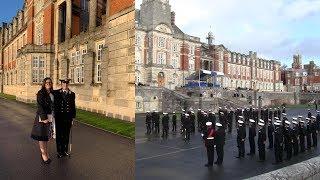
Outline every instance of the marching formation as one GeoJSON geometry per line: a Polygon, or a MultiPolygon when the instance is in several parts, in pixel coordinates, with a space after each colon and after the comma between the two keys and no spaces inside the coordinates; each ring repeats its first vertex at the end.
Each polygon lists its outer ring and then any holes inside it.
{"type": "Polygon", "coordinates": [[[180,133],[182,134],[185,141],[189,141],[191,134],[195,133],[196,129],[200,132],[207,151],[208,162],[205,166],[209,167],[213,166],[213,161],[216,165],[221,165],[223,162],[225,138],[226,133],[231,133],[234,127],[236,127],[237,135],[237,140],[238,156],[235,158],[245,158],[245,145],[247,138],[250,149],[247,154],[249,156],[254,156],[258,150],[259,162],[266,161],[266,148],[274,151],[275,164],[281,163],[285,153],[286,160],[290,160],[292,157],[311,149],[317,147],[317,135],[320,130],[320,111],[317,111],[317,115],[313,116],[310,110],[305,118],[300,115],[289,120],[287,116],[285,107],[271,108],[262,108],[260,109],[252,107],[247,108],[229,109],[220,107],[217,113],[210,110],[206,111],[199,109],[196,113],[191,109],[187,111],[182,110],[181,114],[173,112],[171,118],[168,113],[162,113],[162,115],[157,111],[147,112],[146,119],[147,134],[160,134],[160,120],[162,127],[162,138],[167,138],[171,122],[173,132],[177,132],[177,122],[179,116],[181,122],[180,133]],[[216,150],[217,158],[215,162],[214,159],[215,150],[216,150]]]}

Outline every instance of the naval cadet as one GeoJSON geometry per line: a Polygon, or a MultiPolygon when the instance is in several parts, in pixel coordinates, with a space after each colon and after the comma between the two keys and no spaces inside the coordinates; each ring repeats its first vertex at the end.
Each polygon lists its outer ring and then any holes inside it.
{"type": "Polygon", "coordinates": [[[310,118],[311,118],[312,114],[310,109],[308,109],[308,113],[307,117],[310,118]]]}
{"type": "Polygon", "coordinates": [[[306,118],[307,123],[306,128],[306,135],[307,145],[307,149],[310,150],[311,148],[311,119],[310,118],[306,118]]]}
{"type": "Polygon", "coordinates": [[[281,163],[282,161],[283,145],[283,137],[281,125],[279,122],[275,122],[274,125],[276,126],[274,134],[275,142],[274,147],[275,145],[275,164],[281,163]]]}
{"type": "Polygon", "coordinates": [[[250,126],[249,127],[249,139],[250,149],[250,153],[246,154],[249,155],[254,155],[255,153],[255,144],[256,128],[255,121],[253,119],[249,119],[250,126]]]}
{"type": "Polygon", "coordinates": [[[293,125],[292,132],[291,136],[292,134],[291,140],[292,138],[293,154],[294,156],[298,155],[299,149],[299,136],[298,138],[299,133],[298,126],[297,118],[293,117],[292,119],[293,119],[292,123],[293,125]]]}
{"type": "Polygon", "coordinates": [[[312,143],[312,147],[317,147],[317,129],[316,118],[315,116],[311,116],[311,122],[312,120],[311,127],[312,139],[313,145],[312,143]]]}
{"type": "Polygon", "coordinates": [[[238,154],[239,155],[235,158],[243,158],[245,153],[245,145],[246,131],[244,126],[244,122],[241,120],[238,121],[237,138],[238,154]]]}
{"type": "Polygon", "coordinates": [[[159,134],[160,132],[160,115],[158,111],[155,111],[155,121],[154,119],[155,124],[155,128],[156,134],[159,134]]]}
{"type": "Polygon", "coordinates": [[[274,146],[273,140],[274,130],[274,126],[271,119],[268,119],[268,137],[269,145],[268,149],[273,149],[273,144],[274,146]]]}
{"type": "Polygon", "coordinates": [[[293,151],[292,146],[293,141],[292,138],[292,130],[290,126],[291,123],[290,122],[286,120],[285,122],[284,135],[284,141],[286,153],[287,156],[286,157],[287,160],[290,160],[292,156],[292,149],[293,151]]]}
{"type": "Polygon", "coordinates": [[[168,137],[169,125],[169,117],[168,113],[163,112],[165,113],[163,113],[162,122],[162,136],[163,138],[167,137],[166,138],[168,137]]]}
{"type": "Polygon", "coordinates": [[[259,157],[260,161],[265,161],[265,147],[266,135],[265,128],[265,124],[261,122],[259,122],[258,125],[259,125],[258,138],[258,145],[259,157]]]}
{"type": "Polygon", "coordinates": [[[172,131],[175,132],[176,132],[177,120],[177,116],[175,112],[173,112],[172,121],[172,131]]]}
{"type": "Polygon", "coordinates": [[[70,79],[62,79],[64,80],[60,80],[61,84],[61,89],[55,90],[54,93],[55,100],[54,103],[54,110],[56,126],[56,140],[57,154],[58,158],[60,158],[64,156],[69,156],[68,151],[69,138],[70,132],[74,118],[76,117],[75,94],[75,93],[70,90],[69,87],[69,83],[70,79]]]}
{"type": "Polygon", "coordinates": [[[147,111],[146,114],[146,122],[147,134],[150,134],[151,132],[151,120],[152,118],[150,112],[151,111],[147,111]]]}
{"type": "Polygon", "coordinates": [[[212,127],[212,123],[210,122],[206,122],[206,124],[205,124],[207,128],[203,134],[202,134],[206,149],[207,149],[207,153],[208,163],[204,165],[207,167],[211,167],[213,166],[214,156],[214,140],[216,133],[215,129],[212,127]]]}
{"type": "Polygon", "coordinates": [[[300,152],[305,152],[305,132],[304,121],[300,119],[303,118],[300,116],[299,115],[299,120],[300,120],[299,123],[299,138],[300,148],[300,152]]]}
{"type": "Polygon", "coordinates": [[[215,163],[215,164],[220,165],[223,163],[224,152],[225,138],[225,130],[222,125],[221,123],[216,123],[217,128],[218,128],[216,132],[215,142],[217,154],[217,159],[215,163]]]}
{"type": "Polygon", "coordinates": [[[194,133],[195,133],[195,125],[196,117],[194,111],[191,111],[190,113],[191,127],[191,132],[194,133]]]}

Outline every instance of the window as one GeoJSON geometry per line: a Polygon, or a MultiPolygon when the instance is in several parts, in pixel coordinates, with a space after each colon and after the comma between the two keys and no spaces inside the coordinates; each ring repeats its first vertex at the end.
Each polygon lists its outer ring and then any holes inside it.
{"type": "Polygon", "coordinates": [[[175,43],[173,45],[173,52],[177,52],[178,50],[178,45],[179,44],[175,43]]]}
{"type": "Polygon", "coordinates": [[[69,76],[71,80],[71,83],[79,84],[80,83],[84,83],[84,57],[83,57],[86,52],[86,49],[82,49],[81,51],[78,51],[71,53],[70,69],[69,76]]]}
{"type": "Polygon", "coordinates": [[[97,73],[97,83],[101,83],[102,79],[102,78],[101,74],[102,76],[101,68],[101,63],[98,63],[97,66],[97,71],[96,69],[97,73]]]}
{"type": "Polygon", "coordinates": [[[104,45],[102,44],[98,44],[97,49],[97,61],[101,61],[102,59],[102,50],[104,45]]]}
{"type": "Polygon", "coordinates": [[[82,56],[81,60],[81,64],[84,64],[84,57],[87,53],[87,49],[85,48],[86,49],[82,49],[82,54],[81,58],[82,56]]]}
{"type": "Polygon", "coordinates": [[[192,46],[190,48],[190,54],[193,55],[195,54],[195,48],[196,47],[192,46]]]}
{"type": "Polygon", "coordinates": [[[166,64],[166,60],[165,53],[158,53],[158,64],[166,64]]]}
{"type": "Polygon", "coordinates": [[[141,39],[140,35],[136,34],[135,41],[135,45],[137,46],[141,46],[141,39]]]}
{"type": "Polygon", "coordinates": [[[41,83],[42,81],[45,77],[46,76],[45,71],[45,61],[43,56],[34,56],[32,62],[32,82],[35,83],[41,83]]]}
{"type": "Polygon", "coordinates": [[[161,48],[165,47],[165,38],[163,37],[159,37],[158,40],[158,47],[162,47],[161,48]]]}
{"type": "Polygon", "coordinates": [[[173,56],[172,63],[173,68],[179,68],[179,54],[178,56],[177,54],[173,56]]]}

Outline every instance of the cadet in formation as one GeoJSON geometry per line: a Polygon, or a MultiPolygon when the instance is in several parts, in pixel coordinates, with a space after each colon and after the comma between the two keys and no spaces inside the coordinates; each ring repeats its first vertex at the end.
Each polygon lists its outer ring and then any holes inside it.
{"type": "Polygon", "coordinates": [[[259,125],[258,138],[258,145],[259,157],[260,161],[265,161],[265,147],[266,137],[265,124],[261,122],[259,122],[258,125],[259,125]]]}
{"type": "Polygon", "coordinates": [[[244,126],[244,122],[241,119],[243,119],[242,115],[240,119],[240,120],[238,121],[237,138],[238,153],[239,151],[237,158],[243,158],[245,153],[245,145],[246,131],[244,126]]]}

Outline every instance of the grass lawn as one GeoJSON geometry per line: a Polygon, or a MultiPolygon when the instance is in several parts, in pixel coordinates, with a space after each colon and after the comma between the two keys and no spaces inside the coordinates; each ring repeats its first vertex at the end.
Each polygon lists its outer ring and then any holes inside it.
{"type": "Polygon", "coordinates": [[[11,100],[16,100],[16,97],[15,96],[2,93],[0,93],[0,97],[11,100]]]}
{"type": "MultiPolygon", "coordinates": [[[[91,125],[95,127],[103,129],[107,131],[133,139],[135,138],[135,123],[133,123],[113,118],[107,117],[104,115],[100,114],[77,109],[77,115],[76,120],[83,123],[91,125]]],[[[16,100],[16,97],[11,95],[0,93],[0,97],[5,98],[11,100],[16,100]]],[[[34,108],[36,108],[36,104],[32,103],[27,104],[34,108]]]]}

